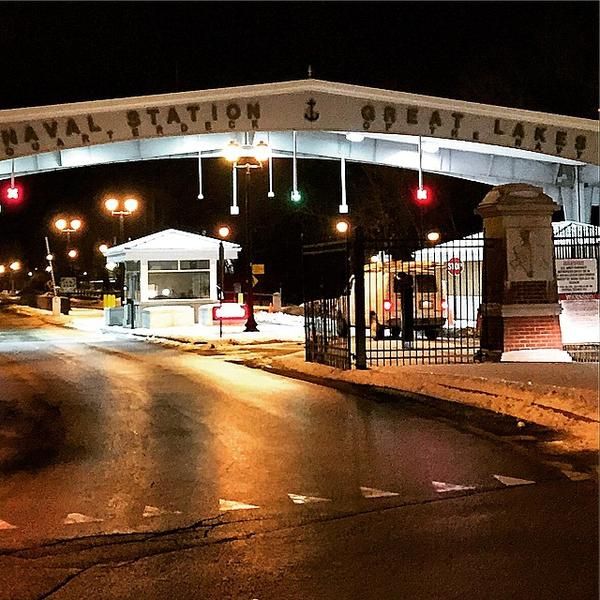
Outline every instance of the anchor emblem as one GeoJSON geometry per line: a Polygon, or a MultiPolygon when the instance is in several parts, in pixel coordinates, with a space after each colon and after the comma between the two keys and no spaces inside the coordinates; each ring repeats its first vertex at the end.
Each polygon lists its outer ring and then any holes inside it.
{"type": "Polygon", "coordinates": [[[305,110],[304,117],[308,122],[313,122],[319,119],[320,113],[314,110],[316,104],[316,100],[314,98],[310,98],[306,103],[309,107],[305,110]]]}

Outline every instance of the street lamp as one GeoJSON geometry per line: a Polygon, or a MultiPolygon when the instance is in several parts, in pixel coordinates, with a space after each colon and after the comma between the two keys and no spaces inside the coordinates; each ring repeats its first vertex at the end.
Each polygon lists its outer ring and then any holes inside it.
{"type": "Polygon", "coordinates": [[[69,250],[71,243],[70,237],[71,233],[75,233],[80,230],[83,224],[82,219],[75,217],[77,218],[71,218],[68,220],[64,218],[60,218],[55,221],[54,225],[60,233],[65,233],[67,237],[67,247],[69,250]]]}
{"type": "Polygon", "coordinates": [[[21,265],[20,261],[17,260],[10,263],[9,267],[11,271],[10,276],[11,288],[11,292],[15,292],[14,278],[14,274],[19,271],[21,270],[21,265]]]}
{"type": "MultiPolygon", "coordinates": [[[[249,200],[250,175],[252,170],[261,169],[264,162],[268,160],[270,155],[270,147],[263,141],[253,144],[248,144],[248,134],[245,138],[245,144],[241,146],[234,140],[230,141],[223,152],[226,159],[233,164],[234,174],[236,169],[245,171],[245,238],[246,272],[245,276],[246,296],[246,302],[248,309],[248,318],[245,325],[244,332],[257,332],[258,328],[254,317],[253,294],[252,249],[252,238],[251,217],[249,200]]],[[[234,187],[237,181],[234,177],[234,187]]],[[[235,214],[233,210],[236,206],[232,208],[232,214],[235,214]]]]}
{"type": "Polygon", "coordinates": [[[335,227],[337,232],[342,234],[346,234],[347,233],[349,229],[349,225],[348,221],[344,220],[338,220],[336,223],[335,227]]]}
{"type": "Polygon", "coordinates": [[[105,200],[104,205],[106,210],[110,212],[112,216],[119,216],[119,243],[125,242],[124,227],[124,217],[133,214],[138,209],[139,203],[136,198],[130,197],[125,198],[122,203],[117,197],[110,197],[105,200]]]}

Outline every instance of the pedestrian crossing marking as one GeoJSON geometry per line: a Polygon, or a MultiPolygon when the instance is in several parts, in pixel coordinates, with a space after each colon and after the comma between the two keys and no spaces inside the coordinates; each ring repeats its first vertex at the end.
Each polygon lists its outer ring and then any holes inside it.
{"type": "Polygon", "coordinates": [[[361,486],[360,488],[362,496],[368,499],[384,497],[390,497],[399,496],[399,494],[395,492],[386,491],[374,488],[367,487],[361,486]]]}
{"type": "Polygon", "coordinates": [[[81,513],[69,513],[65,519],[64,518],[63,524],[67,525],[72,524],[81,524],[86,523],[101,522],[102,519],[92,517],[85,515],[81,513]]]}
{"type": "Polygon", "coordinates": [[[431,481],[434,489],[437,493],[441,493],[458,491],[471,490],[475,489],[475,486],[468,486],[443,482],[435,481],[431,481]]]}
{"type": "Polygon", "coordinates": [[[318,503],[323,502],[331,502],[331,499],[319,497],[288,493],[288,496],[293,503],[301,505],[306,504],[318,503]]]}
{"type": "Polygon", "coordinates": [[[182,514],[181,511],[172,511],[166,510],[150,505],[146,505],[144,508],[143,515],[141,515],[145,518],[150,518],[159,516],[170,515],[175,515],[182,514]]]}
{"type": "Polygon", "coordinates": [[[591,474],[570,470],[563,468],[562,473],[566,476],[572,481],[580,481],[587,480],[591,478],[591,474]]]}
{"type": "Polygon", "coordinates": [[[508,476],[498,475],[494,475],[494,478],[506,486],[515,486],[522,485],[535,484],[535,481],[517,478],[508,476]]]}
{"type": "Polygon", "coordinates": [[[242,510],[256,509],[261,507],[256,505],[248,504],[231,500],[219,499],[219,510],[223,511],[242,510]]]}

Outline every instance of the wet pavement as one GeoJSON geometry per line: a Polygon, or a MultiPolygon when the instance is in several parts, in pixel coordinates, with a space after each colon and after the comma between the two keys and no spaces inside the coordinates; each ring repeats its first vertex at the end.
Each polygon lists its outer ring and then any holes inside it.
{"type": "MultiPolygon", "coordinates": [[[[0,372],[5,383],[1,398],[5,416],[0,433],[0,462],[0,564],[8,574],[0,598],[41,597],[56,586],[58,598],[80,598],[86,586],[97,593],[87,597],[128,597],[120,573],[150,598],[169,597],[151,586],[158,569],[166,569],[166,580],[182,576],[171,557],[143,574],[119,570],[83,585],[88,567],[121,562],[124,543],[136,558],[188,548],[227,555],[231,572],[222,564],[210,575],[204,563],[189,567],[190,587],[174,597],[191,597],[216,577],[202,597],[254,598],[247,583],[255,577],[263,598],[297,598],[302,585],[292,576],[295,564],[309,580],[320,580],[329,571],[329,583],[303,597],[409,597],[382,595],[393,587],[395,568],[389,572],[390,580],[361,593],[337,596],[330,582],[342,580],[350,561],[361,560],[371,565],[380,545],[394,552],[385,523],[393,529],[419,506],[425,512],[415,518],[426,531],[441,518],[451,519],[452,527],[437,534],[455,539],[454,555],[464,558],[464,551],[484,574],[486,548],[496,537],[489,524],[496,520],[502,548],[523,537],[502,520],[503,513],[525,524],[528,511],[537,510],[540,529],[552,519],[558,532],[574,526],[586,534],[585,548],[593,543],[595,482],[568,480],[561,471],[496,439],[443,419],[391,403],[294,380],[228,362],[224,358],[185,353],[121,336],[61,329],[30,318],[0,313],[0,372]],[[263,575],[269,564],[262,536],[275,534],[272,551],[282,575],[276,581],[263,575]],[[585,508],[567,519],[557,501],[568,504],[571,496],[585,508]],[[339,570],[312,560],[338,551],[340,558],[339,570]],[[287,532],[297,529],[301,553],[291,551],[287,532]],[[467,530],[478,539],[476,546],[461,548],[459,541],[467,530]],[[204,546],[211,539],[236,542],[219,551],[204,546]],[[344,539],[362,547],[354,553],[338,546],[344,539]],[[495,508],[479,512],[490,501],[495,508]]],[[[560,535],[546,549],[572,569],[576,556],[562,557],[560,535]]],[[[409,539],[421,552],[434,538],[420,539],[413,523],[409,539]]],[[[441,538],[442,553],[432,552],[443,571],[449,548],[441,538]]],[[[402,534],[396,539],[401,555],[411,550],[402,534]]],[[[532,542],[525,541],[522,550],[515,546],[511,566],[532,542]]],[[[572,588],[592,590],[594,577],[591,571],[586,587],[572,588]]],[[[588,550],[584,564],[595,558],[588,550]]],[[[392,566],[388,555],[381,565],[392,566]]]]}

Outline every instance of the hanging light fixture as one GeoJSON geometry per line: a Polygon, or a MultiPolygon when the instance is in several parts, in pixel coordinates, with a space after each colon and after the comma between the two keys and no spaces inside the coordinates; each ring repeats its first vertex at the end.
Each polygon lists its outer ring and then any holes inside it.
{"type": "MultiPolygon", "coordinates": [[[[268,168],[269,188],[267,196],[270,198],[276,197],[273,188],[273,161],[272,152],[269,152],[268,163],[268,168]]],[[[270,148],[271,147],[270,140],[270,133],[267,133],[267,142],[270,148]]]]}
{"type": "Polygon", "coordinates": [[[235,167],[235,162],[232,168],[232,205],[230,208],[230,214],[234,216],[239,214],[239,207],[237,203],[237,171],[235,167]]]}
{"type": "Polygon", "coordinates": [[[198,188],[199,190],[197,198],[201,201],[204,197],[203,192],[202,167],[202,152],[200,149],[198,152],[198,188]]]}
{"type": "Polygon", "coordinates": [[[346,192],[346,177],[345,158],[342,156],[340,165],[341,171],[341,203],[339,206],[339,214],[347,214],[349,211],[347,203],[346,192]]]}
{"type": "Polygon", "coordinates": [[[293,143],[293,183],[291,195],[291,200],[294,202],[299,202],[301,199],[301,195],[298,189],[297,182],[297,131],[292,131],[293,143]]]}

